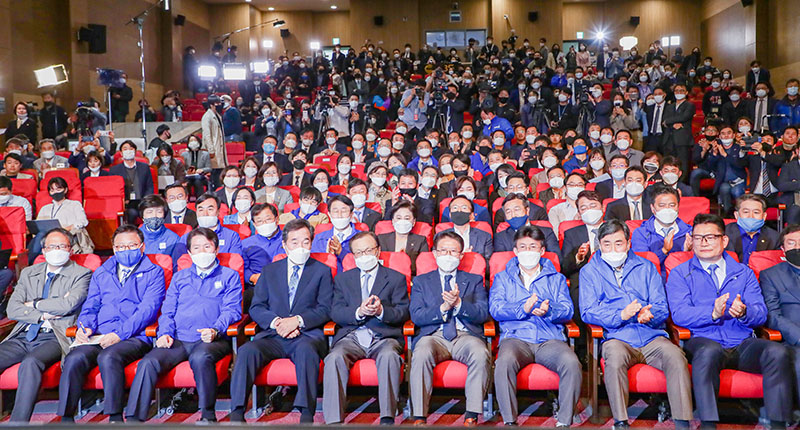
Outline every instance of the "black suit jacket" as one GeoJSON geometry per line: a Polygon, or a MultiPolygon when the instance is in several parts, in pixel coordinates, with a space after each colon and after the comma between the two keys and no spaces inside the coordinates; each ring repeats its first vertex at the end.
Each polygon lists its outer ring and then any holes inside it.
{"type": "Polygon", "coordinates": [[[794,205],[794,193],[800,191],[800,163],[796,162],[788,162],[781,167],[776,186],[781,193],[779,201],[788,205],[789,206],[794,205]]]}
{"type": "MultiPolygon", "coordinates": [[[[411,259],[412,267],[412,271],[416,274],[416,261],[417,257],[420,253],[429,251],[427,239],[423,236],[411,233],[409,233],[407,241],[405,251],[411,259]]],[[[378,240],[381,250],[387,252],[395,252],[396,237],[394,232],[378,235],[378,240]]]]}
{"type": "Polygon", "coordinates": [[[318,348],[325,348],[326,342],[323,332],[323,326],[329,319],[330,309],[333,293],[333,281],[330,268],[315,259],[310,259],[305,263],[295,295],[293,304],[289,304],[288,282],[289,276],[289,262],[288,257],[267,265],[263,269],[262,274],[254,289],[254,295],[249,312],[250,316],[259,326],[262,330],[255,338],[272,337],[279,337],[276,330],[269,328],[274,318],[283,318],[298,315],[303,319],[305,327],[301,329],[301,335],[308,336],[314,340],[318,348]]]}
{"type": "Polygon", "coordinates": [[[24,121],[20,127],[17,127],[17,123],[16,119],[11,120],[7,125],[5,133],[5,141],[7,142],[11,138],[19,134],[23,134],[27,136],[30,142],[34,143],[38,142],[38,130],[36,122],[30,117],[24,121]]]}
{"type": "MultiPolygon", "coordinates": [[[[529,202],[529,221],[549,221],[546,210],[540,206],[529,202]]],[[[495,213],[495,227],[506,220],[505,217],[504,212],[502,208],[495,213]]]]}
{"type": "Polygon", "coordinates": [[[762,67],[761,66],[757,82],[755,78],[755,73],[751,70],[748,71],[746,77],[745,91],[751,94],[755,94],[755,87],[758,83],[763,82],[769,82],[771,77],[769,70],[762,67]]]}
{"type": "MultiPolygon", "coordinates": [[[[286,154],[275,152],[273,155],[273,160],[277,165],[282,173],[291,172],[292,170],[292,164],[286,154]]],[[[259,147],[256,158],[260,166],[263,162],[264,158],[263,147],[259,147]]]]}
{"type": "MultiPolygon", "coordinates": [[[[279,182],[278,186],[290,186],[294,185],[293,182],[293,170],[291,170],[282,176],[279,182]]],[[[308,173],[304,172],[301,180],[301,184],[298,188],[304,188],[310,185],[310,175],[308,173]]]]}
{"type": "MultiPolygon", "coordinates": [[[[779,249],[780,246],[779,239],[780,234],[775,230],[769,227],[763,226],[760,232],[758,241],[756,245],[756,251],[773,250],[779,249]]],[[[729,240],[726,250],[736,252],[740,262],[742,260],[743,248],[742,243],[741,232],[737,223],[731,223],[726,225],[725,233],[729,240]]]]}
{"type": "MultiPolygon", "coordinates": [[[[417,221],[425,223],[432,224],[437,211],[434,200],[432,199],[423,199],[418,196],[414,198],[414,203],[417,208],[417,221]]],[[[384,209],[384,220],[391,220],[391,215],[392,201],[390,199],[386,201],[386,205],[384,209]]]]}
{"type": "Polygon", "coordinates": [[[380,298],[383,309],[383,319],[368,316],[361,320],[356,320],[356,311],[362,302],[361,289],[361,273],[360,269],[353,269],[336,275],[333,291],[333,304],[331,308],[331,320],[341,326],[333,338],[334,344],[340,339],[357,329],[364,326],[370,329],[380,338],[395,338],[402,346],[404,342],[402,330],[403,325],[409,318],[407,285],[405,276],[395,270],[379,265],[370,294],[380,298]]]}
{"type": "Polygon", "coordinates": [[[784,342],[794,346],[800,344],[800,291],[797,287],[800,282],[800,277],[795,269],[787,262],[782,262],[761,272],[760,279],[762,290],[768,310],[767,326],[772,329],[779,330],[783,337],[784,342]]]}
{"type": "MultiPolygon", "coordinates": [[[[756,114],[757,98],[754,98],[747,101],[747,105],[746,114],[753,122],[755,125],[756,118],[756,114]]],[[[777,103],[777,99],[767,96],[767,108],[765,114],[769,115],[774,113],[774,108],[777,103]]],[[[770,118],[765,118],[764,125],[769,126],[770,118]]],[[[761,131],[759,130],[753,130],[756,131],[761,131]]]]}
{"type": "Polygon", "coordinates": [[[563,259],[561,262],[562,273],[570,280],[570,287],[577,287],[578,277],[580,271],[589,260],[589,256],[581,263],[577,263],[575,258],[578,250],[583,244],[589,241],[588,229],[586,225],[579,225],[565,231],[564,236],[564,240],[562,250],[563,259]]]}
{"type": "MultiPolygon", "coordinates": [[[[187,208],[184,215],[182,224],[188,225],[192,227],[193,229],[198,227],[196,212],[192,210],[187,208]]],[[[172,223],[173,220],[171,211],[168,210],[167,217],[167,223],[172,223]]]]}
{"type": "Polygon", "coordinates": [[[767,169],[767,174],[770,181],[777,189],[778,173],[778,169],[769,163],[762,159],[760,155],[748,152],[740,160],[741,164],[746,167],[749,175],[750,192],[755,192],[755,188],[762,174],[762,160],[765,161],[765,165],[767,169]]]}
{"type": "Polygon", "coordinates": [[[662,129],[664,133],[664,143],[665,151],[670,152],[673,148],[681,146],[688,147],[692,146],[694,142],[692,134],[692,122],[696,109],[695,105],[687,100],[684,100],[680,105],[673,103],[666,105],[662,118],[663,122],[662,129]],[[683,124],[679,130],[672,127],[676,124],[683,124]]]}
{"type": "MultiPolygon", "coordinates": [[[[605,216],[606,220],[616,219],[620,221],[626,221],[631,220],[628,197],[616,200],[608,204],[605,216]]],[[[649,219],[652,215],[649,203],[643,198],[641,200],[641,205],[640,209],[642,214],[642,219],[645,220],[649,219]]]]}
{"type": "MultiPolygon", "coordinates": [[[[366,165],[370,161],[375,158],[375,154],[372,152],[366,151],[365,147],[362,154],[364,160],[360,161],[366,165]]],[[[345,153],[349,154],[355,164],[355,158],[354,150],[350,150],[345,153]]]]}
{"type": "MultiPolygon", "coordinates": [[[[140,199],[146,196],[154,193],[154,188],[153,179],[150,168],[148,165],[142,162],[136,162],[135,168],[136,170],[136,177],[138,184],[142,191],[142,195],[137,195],[135,199],[140,199]]],[[[122,177],[126,182],[126,197],[130,197],[131,190],[129,188],[127,183],[126,168],[124,162],[113,166],[109,170],[110,174],[122,177]]]]}
{"type": "Polygon", "coordinates": [[[382,216],[380,212],[370,209],[365,207],[363,210],[364,212],[361,218],[361,222],[367,225],[370,231],[374,232],[375,226],[382,218],[382,216]]]}

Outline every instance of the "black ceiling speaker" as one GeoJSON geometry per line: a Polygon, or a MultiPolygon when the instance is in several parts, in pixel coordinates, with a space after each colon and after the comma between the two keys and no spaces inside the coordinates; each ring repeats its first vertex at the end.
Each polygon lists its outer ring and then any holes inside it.
{"type": "Polygon", "coordinates": [[[280,33],[281,38],[288,38],[290,35],[290,31],[287,29],[282,29],[281,28],[280,33]]]}
{"type": "Polygon", "coordinates": [[[178,14],[174,19],[174,24],[177,26],[183,26],[185,23],[186,17],[183,15],[178,14]]]}
{"type": "Polygon", "coordinates": [[[88,42],[89,46],[89,53],[102,54],[106,52],[106,26],[98,24],[87,24],[87,27],[81,27],[78,32],[78,41],[84,42],[88,42]]]}
{"type": "Polygon", "coordinates": [[[744,7],[751,6],[753,4],[753,0],[741,0],[742,6],[744,7]]]}
{"type": "Polygon", "coordinates": [[[384,17],[382,16],[375,16],[373,17],[374,25],[377,26],[382,26],[384,23],[384,17]]]}
{"type": "Polygon", "coordinates": [[[528,18],[530,22],[534,22],[538,20],[538,12],[536,11],[532,11],[528,12],[528,18]]]}
{"type": "Polygon", "coordinates": [[[640,23],[640,16],[631,16],[630,19],[630,25],[634,26],[638,26],[640,23]]]}

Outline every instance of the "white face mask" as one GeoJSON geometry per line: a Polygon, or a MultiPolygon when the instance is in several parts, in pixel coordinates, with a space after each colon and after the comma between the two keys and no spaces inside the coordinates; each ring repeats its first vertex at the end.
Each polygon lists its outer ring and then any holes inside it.
{"type": "Polygon", "coordinates": [[[317,205],[314,204],[302,203],[300,205],[300,211],[304,214],[310,214],[317,210],[317,205]]]}
{"type": "Polygon", "coordinates": [[[542,165],[546,168],[550,168],[554,166],[558,163],[558,159],[556,157],[548,156],[549,157],[544,157],[542,160],[542,165]]]}
{"type": "Polygon", "coordinates": [[[655,104],[657,102],[653,99],[647,99],[645,103],[646,103],[647,106],[651,106],[655,104]]]}
{"type": "Polygon", "coordinates": [[[577,200],[580,192],[584,191],[585,187],[568,186],[566,192],[567,197],[572,200],[577,200]]]}
{"type": "Polygon", "coordinates": [[[334,145],[337,141],[337,139],[333,137],[327,137],[325,140],[328,145],[334,145]]]}
{"type": "Polygon", "coordinates": [[[595,170],[599,170],[603,168],[605,165],[605,160],[600,159],[598,160],[592,160],[590,163],[590,167],[595,170]]]}
{"type": "Polygon", "coordinates": [[[269,187],[272,187],[277,185],[279,181],[279,177],[269,176],[264,176],[263,180],[265,185],[269,187]]]}
{"type": "Polygon", "coordinates": [[[662,103],[664,99],[664,96],[659,94],[660,95],[654,95],[654,99],[656,103],[662,103]]]}
{"type": "Polygon", "coordinates": [[[497,137],[493,139],[493,143],[495,147],[500,147],[504,146],[505,142],[505,139],[501,137],[497,137]]]}
{"type": "Polygon", "coordinates": [[[45,259],[47,263],[51,266],[56,267],[60,267],[64,265],[69,261],[70,257],[70,252],[63,250],[52,250],[44,253],[45,259]]]}
{"type": "Polygon", "coordinates": [[[233,203],[238,212],[245,213],[249,211],[252,205],[252,202],[247,200],[237,200],[233,203]]]}
{"type": "Polygon", "coordinates": [[[526,135],[525,138],[526,143],[531,144],[535,142],[536,136],[532,135],[526,135]]]}
{"type": "Polygon", "coordinates": [[[277,223],[272,222],[270,223],[266,223],[256,226],[256,232],[260,235],[264,237],[269,237],[278,229],[277,223]]]}
{"type": "Polygon", "coordinates": [[[172,157],[170,156],[162,156],[160,158],[163,164],[167,165],[171,163],[172,157]]]}
{"type": "Polygon", "coordinates": [[[407,128],[404,126],[399,126],[398,128],[397,126],[395,131],[400,134],[404,134],[407,132],[407,128]]]}
{"type": "Polygon", "coordinates": [[[202,252],[200,253],[190,254],[192,261],[194,265],[201,269],[205,269],[209,267],[213,264],[216,259],[216,254],[212,253],[202,252]]]}
{"type": "Polygon", "coordinates": [[[621,180],[624,178],[627,168],[612,168],[611,170],[610,168],[610,173],[613,179],[617,180],[621,180]]]}
{"type": "Polygon", "coordinates": [[[382,187],[386,182],[386,178],[384,177],[370,177],[372,184],[373,184],[378,187],[382,187]]]}
{"type": "Polygon", "coordinates": [[[497,170],[501,165],[501,163],[493,163],[489,164],[489,167],[492,172],[496,172],[497,170]]]}
{"type": "Polygon", "coordinates": [[[627,258],[627,252],[601,252],[601,258],[609,264],[612,268],[617,268],[623,265],[627,258]]]}
{"type": "Polygon", "coordinates": [[[640,183],[636,182],[631,182],[626,184],[625,189],[627,194],[634,197],[638,196],[642,194],[644,190],[644,186],[640,183]]]}
{"type": "Polygon", "coordinates": [[[290,149],[294,149],[297,145],[297,141],[293,139],[288,139],[283,142],[285,147],[290,149]]]}
{"type": "Polygon", "coordinates": [[[334,217],[330,218],[330,219],[335,229],[339,230],[343,230],[349,226],[350,224],[350,219],[349,217],[341,218],[332,218],[334,217]]]}
{"type": "Polygon", "coordinates": [[[756,93],[757,97],[761,98],[766,97],[767,93],[767,91],[762,89],[758,89],[760,90],[756,90],[756,93]]]}
{"type": "Polygon", "coordinates": [[[730,94],[729,99],[730,97],[730,100],[735,102],[740,100],[740,96],[741,95],[733,93],[735,94],[730,94]]]}
{"type": "Polygon", "coordinates": [[[419,157],[423,158],[427,158],[430,157],[431,153],[431,150],[427,148],[423,148],[419,150],[418,149],[418,153],[419,157]]]}
{"type": "Polygon", "coordinates": [[[244,173],[247,178],[254,178],[256,175],[258,171],[258,169],[254,167],[247,167],[244,169],[244,173]]]}
{"type": "Polygon", "coordinates": [[[438,266],[442,271],[446,273],[450,273],[456,270],[460,263],[460,258],[449,255],[442,255],[436,257],[436,262],[438,266]]]}
{"type": "Polygon", "coordinates": [[[351,142],[353,149],[359,150],[362,149],[364,145],[363,141],[359,140],[354,140],[351,142]]]}
{"type": "Polygon", "coordinates": [[[360,194],[355,194],[350,196],[351,199],[353,203],[356,208],[361,208],[365,206],[366,201],[367,197],[365,194],[362,194],[358,193],[360,194]]]}
{"type": "Polygon", "coordinates": [[[623,151],[629,148],[631,142],[627,139],[620,139],[616,141],[616,145],[619,150],[623,151]]]}
{"type": "Polygon", "coordinates": [[[563,187],[564,183],[564,178],[562,177],[551,177],[548,182],[552,188],[558,188],[556,189],[563,187]]]}
{"type": "Polygon", "coordinates": [[[664,182],[668,185],[674,185],[679,179],[679,178],[678,174],[672,172],[668,172],[661,175],[664,182]]]}
{"type": "Polygon", "coordinates": [[[466,130],[462,132],[462,134],[463,138],[468,139],[470,139],[473,135],[472,131],[468,130],[466,130]]]}
{"type": "Polygon", "coordinates": [[[678,217],[678,211],[671,209],[662,209],[657,212],[654,215],[658,221],[665,225],[670,225],[675,222],[678,217]]]}
{"type": "Polygon", "coordinates": [[[318,182],[313,184],[316,189],[323,193],[327,191],[329,186],[327,182],[318,182]]]}
{"type": "MultiPolygon", "coordinates": [[[[372,142],[374,142],[375,141],[377,137],[375,134],[369,133],[366,136],[367,141],[372,142]]],[[[355,147],[355,145],[354,144],[354,149],[355,147]]],[[[356,149],[360,149],[358,148],[356,148],[356,149]]]]}
{"type": "Polygon", "coordinates": [[[392,147],[397,150],[402,150],[404,146],[405,145],[403,141],[397,140],[392,143],[392,147]]]}
{"type": "Polygon", "coordinates": [[[591,138],[595,140],[596,140],[600,138],[600,131],[594,130],[593,130],[589,132],[590,139],[591,138]]]}
{"type": "MultiPolygon", "coordinates": [[[[685,99],[686,95],[687,94],[677,93],[675,96],[676,100],[681,100],[685,99]]],[[[737,99],[738,101],[738,96],[737,99]]]]}
{"type": "Polygon", "coordinates": [[[337,171],[342,175],[346,175],[350,173],[351,171],[351,165],[345,164],[339,164],[337,167],[337,171]]]}
{"type": "Polygon", "coordinates": [[[394,228],[397,233],[402,234],[408,234],[412,230],[413,226],[412,221],[404,220],[393,220],[392,223],[394,228]]]}
{"type": "Polygon", "coordinates": [[[604,134],[600,136],[600,141],[605,144],[609,143],[613,140],[613,136],[609,134],[604,134]]]}
{"type": "Polygon", "coordinates": [[[201,227],[213,229],[217,226],[218,222],[218,218],[215,216],[197,216],[198,227],[201,227]]]}
{"type": "Polygon", "coordinates": [[[436,182],[436,178],[428,176],[422,177],[421,184],[424,187],[429,189],[435,186],[436,182]]]}
{"type": "Polygon", "coordinates": [[[136,151],[131,149],[127,149],[122,151],[122,158],[125,160],[131,160],[135,159],[136,151]]]}
{"type": "Polygon", "coordinates": [[[310,147],[312,145],[313,141],[312,139],[302,139],[302,145],[306,147],[310,147]]]}
{"type": "Polygon", "coordinates": [[[223,182],[224,186],[228,188],[235,188],[239,185],[240,179],[237,177],[231,177],[228,176],[224,177],[223,182]]]}
{"type": "Polygon", "coordinates": [[[287,256],[290,262],[296,265],[304,265],[308,260],[311,254],[310,250],[305,248],[299,245],[298,247],[287,252],[287,256]]]}
{"type": "Polygon", "coordinates": [[[93,167],[92,166],[88,166],[90,172],[95,173],[99,172],[101,168],[101,166],[97,166],[93,167]]]}
{"type": "Polygon", "coordinates": [[[522,251],[517,254],[519,265],[525,269],[529,270],[534,268],[538,266],[541,258],[541,253],[534,251],[522,251]]]}
{"type": "Polygon", "coordinates": [[[602,218],[603,214],[602,210],[598,209],[591,209],[584,211],[581,215],[581,219],[585,224],[590,225],[596,225],[602,218]]]}
{"type": "Polygon", "coordinates": [[[377,152],[378,156],[383,157],[388,157],[391,153],[391,149],[387,147],[384,146],[377,148],[377,152]]]}
{"type": "Polygon", "coordinates": [[[459,195],[463,196],[469,200],[472,201],[475,197],[475,192],[473,191],[464,191],[460,192],[457,192],[457,195],[459,195]]]}
{"type": "Polygon", "coordinates": [[[198,141],[194,140],[193,140],[188,143],[188,148],[192,150],[195,150],[199,149],[200,145],[198,141]]]}
{"type": "Polygon", "coordinates": [[[739,132],[745,134],[749,133],[751,130],[750,126],[746,125],[744,125],[739,127],[739,132]]]}
{"type": "Polygon", "coordinates": [[[174,200],[168,204],[170,211],[174,214],[183,212],[187,206],[187,200],[174,200]]]}
{"type": "Polygon", "coordinates": [[[356,267],[360,270],[364,272],[368,272],[374,268],[378,264],[378,260],[377,256],[373,255],[363,255],[355,259],[356,267]]]}
{"type": "Polygon", "coordinates": [[[42,151],[41,154],[44,159],[49,160],[53,158],[54,158],[55,152],[55,151],[50,150],[52,151],[42,151]]]}

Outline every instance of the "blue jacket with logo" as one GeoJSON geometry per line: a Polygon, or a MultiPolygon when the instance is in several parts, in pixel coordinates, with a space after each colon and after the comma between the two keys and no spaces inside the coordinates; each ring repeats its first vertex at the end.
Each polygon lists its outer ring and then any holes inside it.
{"type": "MultiPolygon", "coordinates": [[[[331,229],[315,234],[312,244],[311,252],[318,253],[328,253],[328,242],[333,238],[334,230],[332,227],[331,229]]],[[[350,234],[341,243],[342,246],[341,251],[337,257],[337,273],[343,273],[343,260],[346,255],[351,253],[350,246],[350,239],[358,232],[352,222],[350,225],[350,234]]]]}
{"type": "Polygon", "coordinates": [[[521,279],[518,258],[514,257],[507,264],[505,270],[495,276],[489,296],[489,312],[500,325],[501,339],[510,338],[518,339],[531,343],[541,343],[552,339],[565,340],[563,325],[572,318],[574,309],[565,276],[558,272],[550,261],[544,258],[540,259],[541,269],[533,283],[531,293],[526,289],[521,279]],[[538,308],[544,300],[549,300],[549,310],[545,316],[538,317],[524,311],[523,306],[533,292],[539,297],[532,309],[538,308]]]}
{"type": "Polygon", "coordinates": [[[621,285],[617,284],[614,269],[602,259],[600,251],[595,252],[591,259],[580,271],[579,301],[582,320],[586,323],[601,326],[604,330],[604,340],[615,339],[625,342],[635,348],[640,348],[658,337],[666,337],[665,322],[669,314],[665,292],[661,278],[656,268],[650,261],[636,255],[633,251],[629,250],[623,267],[621,285]],[[622,320],[621,311],[635,299],[643,306],[652,305],[650,311],[654,316],[647,324],[638,323],[637,314],[626,320],[622,320]]]}
{"type": "Polygon", "coordinates": [[[179,235],[165,227],[161,227],[158,231],[152,232],[143,225],[140,228],[144,236],[145,254],[163,254],[172,257],[175,263],[180,254],[175,254],[177,246],[181,239],[179,235]]]}
{"type": "Polygon", "coordinates": [[[242,310],[242,285],[238,272],[218,264],[204,280],[198,274],[195,264],[176,273],[173,277],[162,306],[157,336],[167,335],[184,342],[195,342],[201,340],[199,329],[212,328],[222,335],[226,333],[227,327],[241,318],[242,310]]]}
{"type": "Polygon", "coordinates": [[[152,263],[148,257],[142,256],[140,262],[122,285],[117,274],[117,261],[113,255],[94,272],[90,284],[87,298],[78,317],[78,323],[98,334],[116,333],[122,341],[134,337],[146,341],[145,328],[155,321],[165,295],[165,279],[163,269],[152,263]]]}
{"type": "MultiPolygon", "coordinates": [[[[219,243],[219,253],[233,253],[241,255],[242,253],[242,248],[241,239],[238,233],[222,226],[219,222],[214,230],[218,237],[219,243]]],[[[180,238],[180,242],[176,247],[176,255],[180,256],[187,253],[187,245],[186,240],[189,233],[187,233],[180,238]]]]}
{"type": "Polygon", "coordinates": [[[261,274],[264,267],[272,262],[276,255],[286,253],[283,247],[282,238],[282,233],[279,227],[270,239],[259,234],[248,237],[242,242],[245,277],[245,282],[249,282],[250,277],[255,274],[261,274]]]}
{"type": "Polygon", "coordinates": [[[672,270],[666,286],[672,318],[675,324],[690,329],[693,336],[700,336],[716,341],[726,348],[738,346],[742,341],[753,336],[753,328],[763,325],[767,320],[767,308],[757,279],[753,271],[747,266],[737,262],[725,251],[723,255],[726,265],[726,272],[722,287],[718,293],[710,274],[704,270],[696,256],[672,270]],[[715,322],[712,317],[715,299],[726,293],[730,293],[725,314],[715,322]],[[738,293],[742,301],[747,307],[745,317],[738,319],[732,317],[728,312],[738,293]]]}

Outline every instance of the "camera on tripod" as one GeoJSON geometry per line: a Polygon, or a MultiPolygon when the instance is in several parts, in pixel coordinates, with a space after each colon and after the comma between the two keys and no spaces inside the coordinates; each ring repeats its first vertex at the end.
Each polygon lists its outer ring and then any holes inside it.
{"type": "Polygon", "coordinates": [[[330,97],[325,89],[319,89],[317,93],[317,101],[322,105],[329,105],[331,101],[330,97]]]}
{"type": "Polygon", "coordinates": [[[581,107],[588,106],[588,105],[590,101],[590,94],[588,89],[584,88],[585,89],[582,89],[578,95],[578,103],[581,107]]]}
{"type": "Polygon", "coordinates": [[[40,117],[41,113],[38,109],[38,103],[32,101],[29,101],[25,102],[27,109],[28,112],[28,116],[33,119],[37,119],[40,117]]]}

